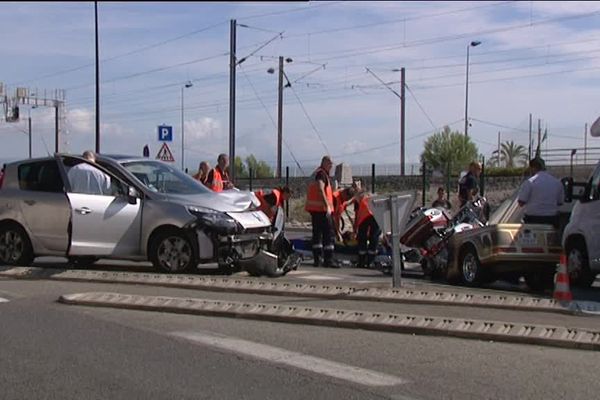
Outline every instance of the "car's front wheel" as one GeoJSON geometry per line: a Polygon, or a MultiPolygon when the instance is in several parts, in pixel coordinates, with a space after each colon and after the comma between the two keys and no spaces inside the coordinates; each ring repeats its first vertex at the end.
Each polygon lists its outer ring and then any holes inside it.
{"type": "Polygon", "coordinates": [[[466,247],[461,252],[461,256],[459,261],[460,275],[461,283],[467,286],[480,286],[484,279],[484,274],[482,270],[480,261],[474,248],[470,247],[466,247]]]}
{"type": "Polygon", "coordinates": [[[571,284],[580,287],[590,287],[593,283],[595,279],[595,275],[591,273],[589,266],[586,246],[582,240],[572,240],[567,246],[566,253],[567,251],[567,267],[571,284]]]}
{"type": "Polygon", "coordinates": [[[175,273],[180,273],[185,272],[197,266],[198,262],[197,252],[192,243],[191,239],[183,231],[175,229],[165,229],[154,236],[151,243],[149,257],[155,268],[162,272],[175,273]]]}
{"type": "Polygon", "coordinates": [[[6,224],[0,227],[0,264],[27,266],[31,264],[34,258],[32,245],[28,236],[22,227],[16,224],[6,224]]]}

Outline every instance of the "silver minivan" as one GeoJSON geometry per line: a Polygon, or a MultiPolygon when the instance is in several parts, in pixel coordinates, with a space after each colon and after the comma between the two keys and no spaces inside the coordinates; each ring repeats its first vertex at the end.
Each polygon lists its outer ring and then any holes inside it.
{"type": "Polygon", "coordinates": [[[563,180],[567,201],[578,200],[573,207],[569,222],[565,228],[563,235],[563,244],[567,257],[567,265],[571,281],[574,285],[588,287],[594,282],[596,275],[600,273],[600,161],[587,182],[575,183],[570,179],[563,180]]]}
{"type": "Polygon", "coordinates": [[[200,263],[218,263],[221,268],[234,269],[236,265],[259,260],[262,251],[268,247],[272,237],[270,219],[258,209],[259,201],[252,193],[233,190],[216,194],[184,173],[161,161],[125,156],[97,156],[96,164],[72,155],[58,154],[52,157],[27,160],[6,164],[0,195],[0,263],[12,265],[29,265],[36,256],[66,256],[74,263],[87,264],[101,258],[149,261],[159,270],[169,272],[183,272],[194,268],[200,263]],[[94,177],[101,177],[104,187],[99,188],[88,181],[94,177]],[[69,173],[76,166],[86,170],[87,175],[69,173]]]}

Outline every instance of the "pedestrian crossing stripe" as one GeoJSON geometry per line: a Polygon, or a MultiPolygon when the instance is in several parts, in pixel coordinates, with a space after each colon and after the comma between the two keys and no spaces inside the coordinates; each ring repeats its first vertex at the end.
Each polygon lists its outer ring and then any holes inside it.
{"type": "Polygon", "coordinates": [[[165,142],[160,149],[156,157],[156,159],[167,162],[174,162],[175,160],[166,142],[165,142]]]}

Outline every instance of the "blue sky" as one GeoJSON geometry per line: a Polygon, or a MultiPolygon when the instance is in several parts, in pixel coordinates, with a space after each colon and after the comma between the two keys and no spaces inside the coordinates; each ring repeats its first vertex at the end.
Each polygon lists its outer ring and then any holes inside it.
{"type": "MultiPolygon", "coordinates": [[[[155,127],[163,123],[174,126],[175,140],[171,146],[179,166],[181,150],[181,87],[190,79],[194,86],[185,90],[185,165],[192,170],[205,158],[214,164],[217,154],[228,150],[228,84],[229,19],[238,19],[238,58],[252,54],[237,70],[237,155],[252,154],[274,165],[276,153],[277,76],[266,71],[277,67],[277,56],[291,57],[284,70],[294,85],[284,91],[284,165],[294,165],[293,157],[309,168],[327,151],[334,156],[334,161],[354,164],[393,163],[399,159],[399,100],[364,69],[368,67],[397,91],[400,74],[391,69],[405,67],[407,79],[407,162],[417,162],[427,135],[446,124],[463,131],[466,47],[474,39],[483,43],[471,49],[469,105],[470,135],[487,158],[496,147],[497,135],[527,146],[528,113],[548,127],[548,147],[583,147],[584,124],[593,122],[600,114],[597,86],[600,75],[600,2],[333,2],[208,3],[112,2],[99,4],[101,86],[102,152],[139,154],[146,143],[154,154],[159,150],[155,127]]],[[[94,146],[94,11],[92,2],[1,3],[0,8],[0,79],[11,96],[16,87],[27,87],[40,94],[43,90],[66,89],[66,123],[60,149],[78,153],[94,146]]],[[[27,157],[26,121],[9,124],[0,120],[0,161],[27,157]]],[[[32,109],[34,156],[46,155],[45,143],[53,149],[53,113],[51,109],[32,109]]],[[[600,146],[597,138],[589,138],[588,146],[600,146]]]]}

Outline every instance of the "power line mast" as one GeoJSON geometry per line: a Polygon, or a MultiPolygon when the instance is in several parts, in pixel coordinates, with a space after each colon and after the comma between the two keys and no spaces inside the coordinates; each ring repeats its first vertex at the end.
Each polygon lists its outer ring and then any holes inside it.
{"type": "Polygon", "coordinates": [[[61,89],[56,89],[49,92],[45,90],[42,92],[23,87],[17,87],[14,91],[14,96],[8,96],[9,88],[0,82],[0,102],[3,103],[4,114],[4,118],[7,123],[19,122],[21,115],[20,110],[21,106],[27,106],[31,108],[46,107],[55,109],[55,152],[58,153],[60,149],[60,140],[61,136],[65,141],[67,145],[68,143],[65,136],[63,130],[66,125],[65,98],[65,91],[61,89]]]}

